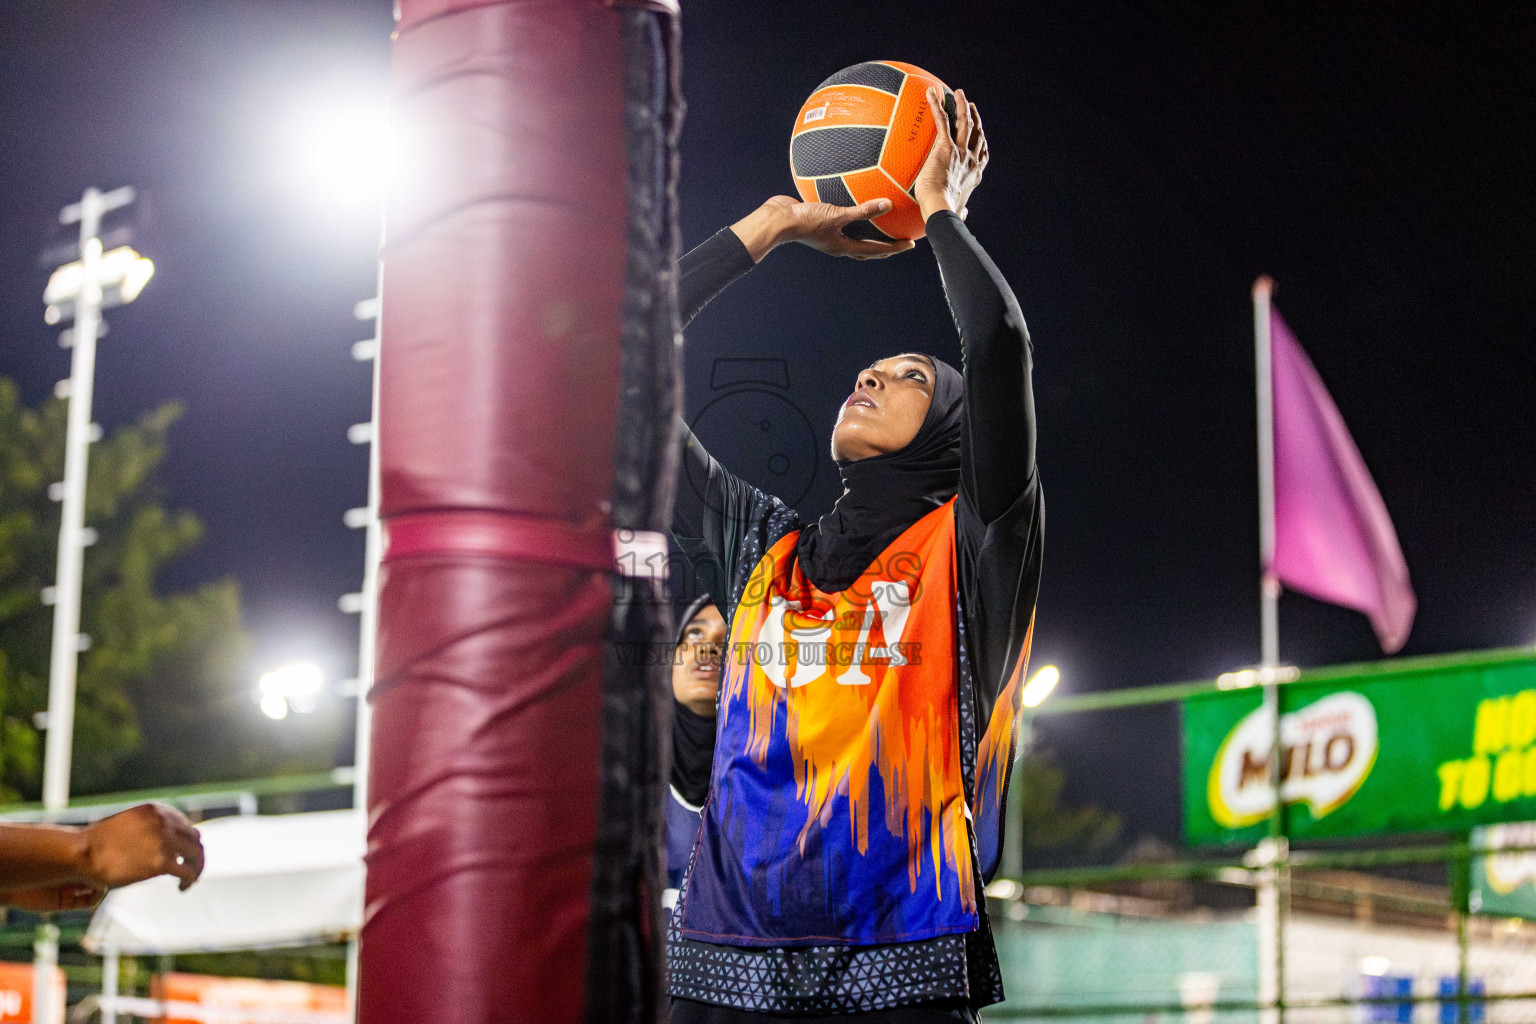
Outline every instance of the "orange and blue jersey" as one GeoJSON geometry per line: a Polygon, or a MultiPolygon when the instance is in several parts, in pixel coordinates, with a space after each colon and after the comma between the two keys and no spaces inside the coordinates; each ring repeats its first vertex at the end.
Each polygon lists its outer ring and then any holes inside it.
{"type": "MultiPolygon", "coordinates": [[[[810,582],[795,558],[798,530],[782,535],[755,565],[735,608],[722,678],[714,775],[678,928],[685,938],[737,946],[860,945],[906,942],[977,929],[980,867],[972,824],[997,817],[1013,737],[1016,691],[996,704],[979,746],[963,735],[959,673],[954,500],[910,526],[854,585],[839,593],[823,593],[810,582]],[[993,798],[983,807],[966,796],[971,766],[980,769],[973,792],[993,798]]],[[[997,836],[996,820],[975,832],[997,836]]]]}

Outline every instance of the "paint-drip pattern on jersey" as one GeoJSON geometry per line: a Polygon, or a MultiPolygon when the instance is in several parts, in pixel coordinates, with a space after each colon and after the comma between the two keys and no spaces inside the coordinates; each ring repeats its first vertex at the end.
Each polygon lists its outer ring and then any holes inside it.
{"type": "Polygon", "coordinates": [[[955,600],[954,509],[952,500],[906,530],[851,588],[833,595],[819,591],[798,568],[793,531],[773,544],[754,569],[735,611],[722,683],[715,776],[680,922],[685,938],[732,945],[863,944],[898,942],[973,930],[977,925],[977,895],[962,771],[958,713],[955,600]]]}

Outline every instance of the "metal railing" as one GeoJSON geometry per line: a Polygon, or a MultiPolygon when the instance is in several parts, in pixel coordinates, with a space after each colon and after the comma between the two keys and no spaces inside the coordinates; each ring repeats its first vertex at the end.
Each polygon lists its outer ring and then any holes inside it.
{"type": "Polygon", "coordinates": [[[167,803],[189,813],[205,813],[210,810],[233,810],[239,813],[255,814],[259,800],[267,797],[300,795],[334,789],[350,789],[354,783],[353,768],[343,767],[331,771],[239,781],[219,782],[104,794],[74,798],[66,810],[48,812],[40,802],[0,804],[0,821],[23,822],[86,823],[145,802],[167,803]]]}

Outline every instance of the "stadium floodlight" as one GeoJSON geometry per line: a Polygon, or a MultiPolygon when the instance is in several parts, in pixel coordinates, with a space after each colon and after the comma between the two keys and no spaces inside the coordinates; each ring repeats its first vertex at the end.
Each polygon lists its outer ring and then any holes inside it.
{"type": "Polygon", "coordinates": [[[292,170],[327,203],[337,206],[378,205],[382,200],[386,184],[395,169],[395,148],[386,109],[381,105],[359,104],[332,104],[308,109],[289,122],[292,170]]]}
{"type": "Polygon", "coordinates": [[[103,252],[99,238],[91,238],[84,244],[90,250],[83,259],[64,264],[53,271],[44,292],[45,322],[51,325],[74,319],[76,303],[86,285],[86,259],[94,259],[96,266],[96,281],[100,290],[98,308],[105,309],[129,303],[137,298],[154,273],[154,263],[127,245],[103,252]]]}
{"type": "Polygon", "coordinates": [[[1055,665],[1047,665],[1039,669],[1026,685],[1021,696],[1023,706],[1030,708],[1038,707],[1054,690],[1060,679],[1060,672],[1055,665]]]}
{"type": "MultiPolygon", "coordinates": [[[[74,325],[60,335],[60,343],[73,350],[70,377],[55,385],[55,394],[68,402],[65,440],[64,479],[49,485],[48,495],[61,503],[58,551],[55,579],[42,596],[54,609],[49,672],[48,710],[41,723],[48,729],[44,756],[43,803],[48,812],[60,812],[68,805],[78,654],[89,647],[90,637],[79,632],[84,548],[95,542],[95,532],[85,525],[86,484],[90,445],[100,437],[100,427],[91,420],[97,341],[104,332],[101,309],[136,299],[153,273],[153,264],[125,245],[104,253],[100,226],[104,215],[134,202],[135,189],[125,186],[104,192],[92,187],[59,213],[60,224],[79,224],[79,259],[59,267],[51,276],[43,297],[47,324],[70,320],[74,325]]],[[[44,990],[37,1005],[46,1008],[51,995],[44,990]]]]}
{"type": "MultiPolygon", "coordinates": [[[[136,191],[129,185],[103,192],[91,187],[58,214],[61,225],[79,224],[79,259],[55,270],[44,291],[45,322],[51,325],[70,319],[72,327],[60,334],[60,344],[72,349],[70,377],[57,383],[54,394],[67,401],[63,479],[49,486],[49,495],[61,503],[55,582],[44,590],[45,599],[54,606],[49,669],[48,708],[41,722],[46,728],[42,794],[45,811],[56,814],[66,808],[69,800],[78,658],[90,645],[90,637],[80,632],[84,548],[95,542],[95,532],[85,525],[86,486],[90,445],[100,437],[100,427],[91,421],[97,343],[105,328],[100,310],[135,300],[153,273],[153,264],[125,245],[104,253],[101,228],[103,215],[133,203],[136,191]]],[[[58,954],[59,927],[48,921],[40,927],[34,949],[33,1020],[53,1020],[62,1016],[63,1006],[56,1006],[52,980],[58,954]]]]}
{"type": "Polygon", "coordinates": [[[300,663],[280,667],[262,675],[258,681],[257,690],[260,708],[265,715],[275,720],[281,720],[287,717],[290,711],[304,715],[315,710],[324,688],[324,678],[319,668],[311,664],[300,663]]]}

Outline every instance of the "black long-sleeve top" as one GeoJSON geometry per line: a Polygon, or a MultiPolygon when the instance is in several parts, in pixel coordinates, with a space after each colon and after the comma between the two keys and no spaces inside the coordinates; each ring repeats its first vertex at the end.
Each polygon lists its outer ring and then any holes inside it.
{"type": "MultiPolygon", "coordinates": [[[[955,510],[961,661],[960,702],[970,760],[965,773],[968,795],[973,787],[977,731],[985,729],[1004,686],[1017,674],[1030,631],[1040,580],[1043,506],[1035,458],[1036,429],[1031,384],[1031,342],[1017,301],[1001,273],[960,219],[945,210],[928,219],[927,232],[962,344],[965,405],[961,449],[961,481],[955,510]]],[[[765,951],[712,946],[674,936],[669,955],[674,996],[783,1013],[807,1013],[810,1007],[832,1005],[866,1011],[889,1003],[866,1002],[863,993],[896,987],[910,993],[909,1003],[960,1000],[977,1008],[1003,998],[995,954],[983,913],[980,932],[865,950],[805,948],[765,951]],[[795,978],[818,972],[822,980],[814,996],[797,990],[795,978]],[[721,964],[744,969],[727,972],[741,991],[724,991],[721,964]],[[872,975],[889,984],[870,986],[872,975]]],[[[799,526],[799,516],[776,499],[733,475],[710,456],[690,430],[680,425],[685,461],[675,504],[672,534],[730,623],[747,577],[773,542],[799,526]]],[[[688,253],[679,264],[679,306],[685,327],[718,292],[751,270],[754,262],[738,237],[726,228],[688,253]]]]}
{"type": "MultiPolygon", "coordinates": [[[[1038,592],[1043,508],[1035,458],[1036,432],[1031,380],[1031,344],[1024,318],[1010,286],[962,220],[943,210],[927,220],[927,231],[962,344],[965,397],[965,424],[961,444],[962,476],[956,515],[962,609],[977,662],[977,679],[986,712],[1009,673],[1027,632],[1038,592]]],[[[729,473],[714,460],[690,431],[683,427],[685,468],[679,479],[708,482],[704,487],[680,485],[676,499],[672,532],[701,577],[702,590],[724,596],[723,613],[731,622],[736,594],[755,563],[741,558],[750,531],[763,529],[776,500],[729,473]]],[[[679,306],[685,327],[714,296],[755,266],[740,239],[727,227],[689,252],[679,263],[679,306]]],[[[767,549],[766,537],[748,548],[760,554],[767,549]]]]}

